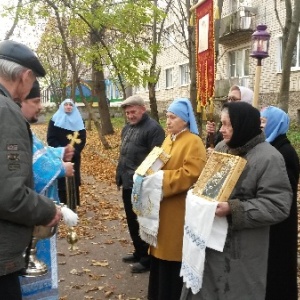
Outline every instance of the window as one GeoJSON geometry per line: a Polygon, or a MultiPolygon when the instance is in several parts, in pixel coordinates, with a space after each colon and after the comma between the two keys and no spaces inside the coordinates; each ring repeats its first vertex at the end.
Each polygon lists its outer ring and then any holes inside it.
{"type": "MultiPolygon", "coordinates": [[[[298,33],[297,41],[296,44],[295,48],[293,52],[291,66],[291,70],[299,70],[300,68],[300,33],[298,33]]],[[[279,42],[279,58],[278,71],[280,72],[282,69],[282,37],[280,37],[279,42]]]]}
{"type": "Polygon", "coordinates": [[[165,30],[165,47],[169,47],[173,45],[175,40],[175,36],[174,25],[172,25],[168,27],[165,30]]]}
{"type": "Polygon", "coordinates": [[[181,87],[183,85],[188,85],[190,81],[189,74],[189,66],[188,64],[184,64],[179,66],[180,68],[180,83],[181,87]]]}
{"type": "Polygon", "coordinates": [[[249,76],[249,63],[250,49],[240,49],[238,50],[229,52],[229,77],[236,77],[240,78],[241,77],[245,77],[249,76]]]}
{"type": "Polygon", "coordinates": [[[230,13],[236,12],[241,7],[251,7],[252,5],[252,1],[250,0],[229,0],[229,7],[230,13]]]}
{"type": "Polygon", "coordinates": [[[155,85],[155,90],[159,90],[160,88],[160,83],[159,85],[160,81],[159,83],[159,77],[155,85]]]}
{"type": "Polygon", "coordinates": [[[170,88],[173,87],[173,68],[170,68],[166,69],[166,88],[170,88]]]}

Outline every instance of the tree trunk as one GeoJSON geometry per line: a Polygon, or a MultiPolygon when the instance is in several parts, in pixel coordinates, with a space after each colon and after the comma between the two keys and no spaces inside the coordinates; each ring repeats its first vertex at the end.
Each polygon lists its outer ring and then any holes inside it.
{"type": "MultiPolygon", "coordinates": [[[[106,92],[105,81],[103,69],[102,59],[100,56],[100,50],[99,53],[99,57],[95,58],[93,62],[93,69],[92,73],[93,79],[93,90],[92,95],[98,99],[98,106],[102,131],[102,135],[113,134],[114,132],[113,127],[111,122],[109,109],[107,101],[106,92]],[[95,66],[98,66],[96,70],[95,66]]],[[[90,35],[91,45],[96,46],[103,37],[104,28],[102,28],[96,32],[92,32],[90,35]]]]}
{"type": "Polygon", "coordinates": [[[155,88],[156,83],[152,83],[148,82],[148,86],[149,94],[150,105],[151,117],[157,121],[158,123],[159,121],[159,117],[158,113],[157,104],[155,88]]]}
{"type": "MultiPolygon", "coordinates": [[[[87,122],[86,129],[90,131],[92,130],[91,123],[92,125],[92,117],[90,113],[88,113],[88,117],[87,122]]],[[[92,107],[93,103],[94,102],[92,102],[90,103],[89,104],[92,111],[93,107],[92,109],[93,105],[92,107]]]]}
{"type": "Polygon", "coordinates": [[[114,132],[113,127],[111,122],[109,108],[107,102],[106,96],[105,83],[104,74],[102,70],[94,70],[93,73],[93,85],[94,93],[93,93],[98,99],[98,106],[102,131],[102,135],[113,134],[114,132]]]}
{"type": "MultiPolygon", "coordinates": [[[[192,104],[194,110],[197,123],[199,132],[199,136],[202,136],[202,114],[197,112],[197,79],[196,75],[197,73],[196,56],[195,33],[196,32],[195,28],[195,24],[189,24],[188,29],[188,52],[189,58],[190,80],[190,100],[192,104]]],[[[188,21],[190,22],[192,17],[192,15],[196,12],[191,12],[190,9],[191,8],[190,1],[186,1],[186,5],[188,21]]],[[[196,4],[197,1],[193,1],[193,5],[196,4]]]]}
{"type": "MultiPolygon", "coordinates": [[[[290,82],[291,66],[293,54],[297,41],[298,36],[298,32],[300,20],[300,1],[294,1],[294,9],[292,19],[291,18],[288,7],[286,7],[286,22],[283,34],[282,53],[283,53],[282,62],[282,73],[281,77],[280,90],[278,96],[278,106],[286,112],[288,112],[289,102],[289,94],[290,82]]],[[[292,3],[288,0],[289,4],[292,3]]]]}
{"type": "MultiPolygon", "coordinates": [[[[152,62],[150,67],[149,74],[151,78],[156,78],[155,82],[148,82],[148,86],[150,105],[150,110],[152,118],[159,122],[159,119],[157,106],[156,93],[155,88],[158,78],[159,78],[156,73],[157,55],[158,54],[157,47],[158,38],[157,29],[157,18],[156,13],[154,16],[152,30],[152,41],[154,48],[153,46],[152,58],[152,62]]],[[[157,6],[157,0],[154,0],[154,6],[158,7],[157,6]]]]}

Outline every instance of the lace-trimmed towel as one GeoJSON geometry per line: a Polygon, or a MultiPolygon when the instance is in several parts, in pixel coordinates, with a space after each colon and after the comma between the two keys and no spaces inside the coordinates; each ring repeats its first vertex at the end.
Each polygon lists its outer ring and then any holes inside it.
{"type": "Polygon", "coordinates": [[[226,218],[218,218],[215,224],[215,213],[218,202],[210,201],[199,197],[192,194],[192,190],[187,193],[183,245],[183,252],[182,265],[180,273],[180,276],[182,276],[187,288],[191,288],[193,295],[200,291],[202,285],[205,257],[205,252],[209,240],[211,248],[223,251],[224,246],[227,233],[228,224],[226,218]]]}
{"type": "MultiPolygon", "coordinates": [[[[161,170],[153,174],[148,176],[144,177],[141,185],[138,177],[134,176],[134,180],[137,179],[138,188],[132,190],[139,190],[139,204],[134,206],[138,211],[137,215],[140,228],[140,235],[142,239],[148,243],[153,246],[157,246],[157,236],[159,225],[159,218],[160,202],[162,198],[162,193],[163,171],[161,170]]],[[[136,201],[136,197],[134,200],[134,192],[132,195],[132,203],[136,201]]]]}

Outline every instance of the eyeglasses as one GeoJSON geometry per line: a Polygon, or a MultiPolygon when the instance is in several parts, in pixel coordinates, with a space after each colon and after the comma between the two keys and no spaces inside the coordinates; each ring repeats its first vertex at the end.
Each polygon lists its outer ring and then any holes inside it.
{"type": "Polygon", "coordinates": [[[224,99],[225,101],[230,102],[236,102],[242,100],[231,96],[226,96],[224,99]]]}

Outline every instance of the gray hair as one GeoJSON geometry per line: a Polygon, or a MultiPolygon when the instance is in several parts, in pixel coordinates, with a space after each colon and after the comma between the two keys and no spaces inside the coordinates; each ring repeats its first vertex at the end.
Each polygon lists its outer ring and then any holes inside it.
{"type": "Polygon", "coordinates": [[[21,74],[27,70],[29,69],[14,62],[3,59],[0,59],[0,77],[4,78],[6,80],[10,81],[14,81],[18,78],[19,78],[21,74]]]}

